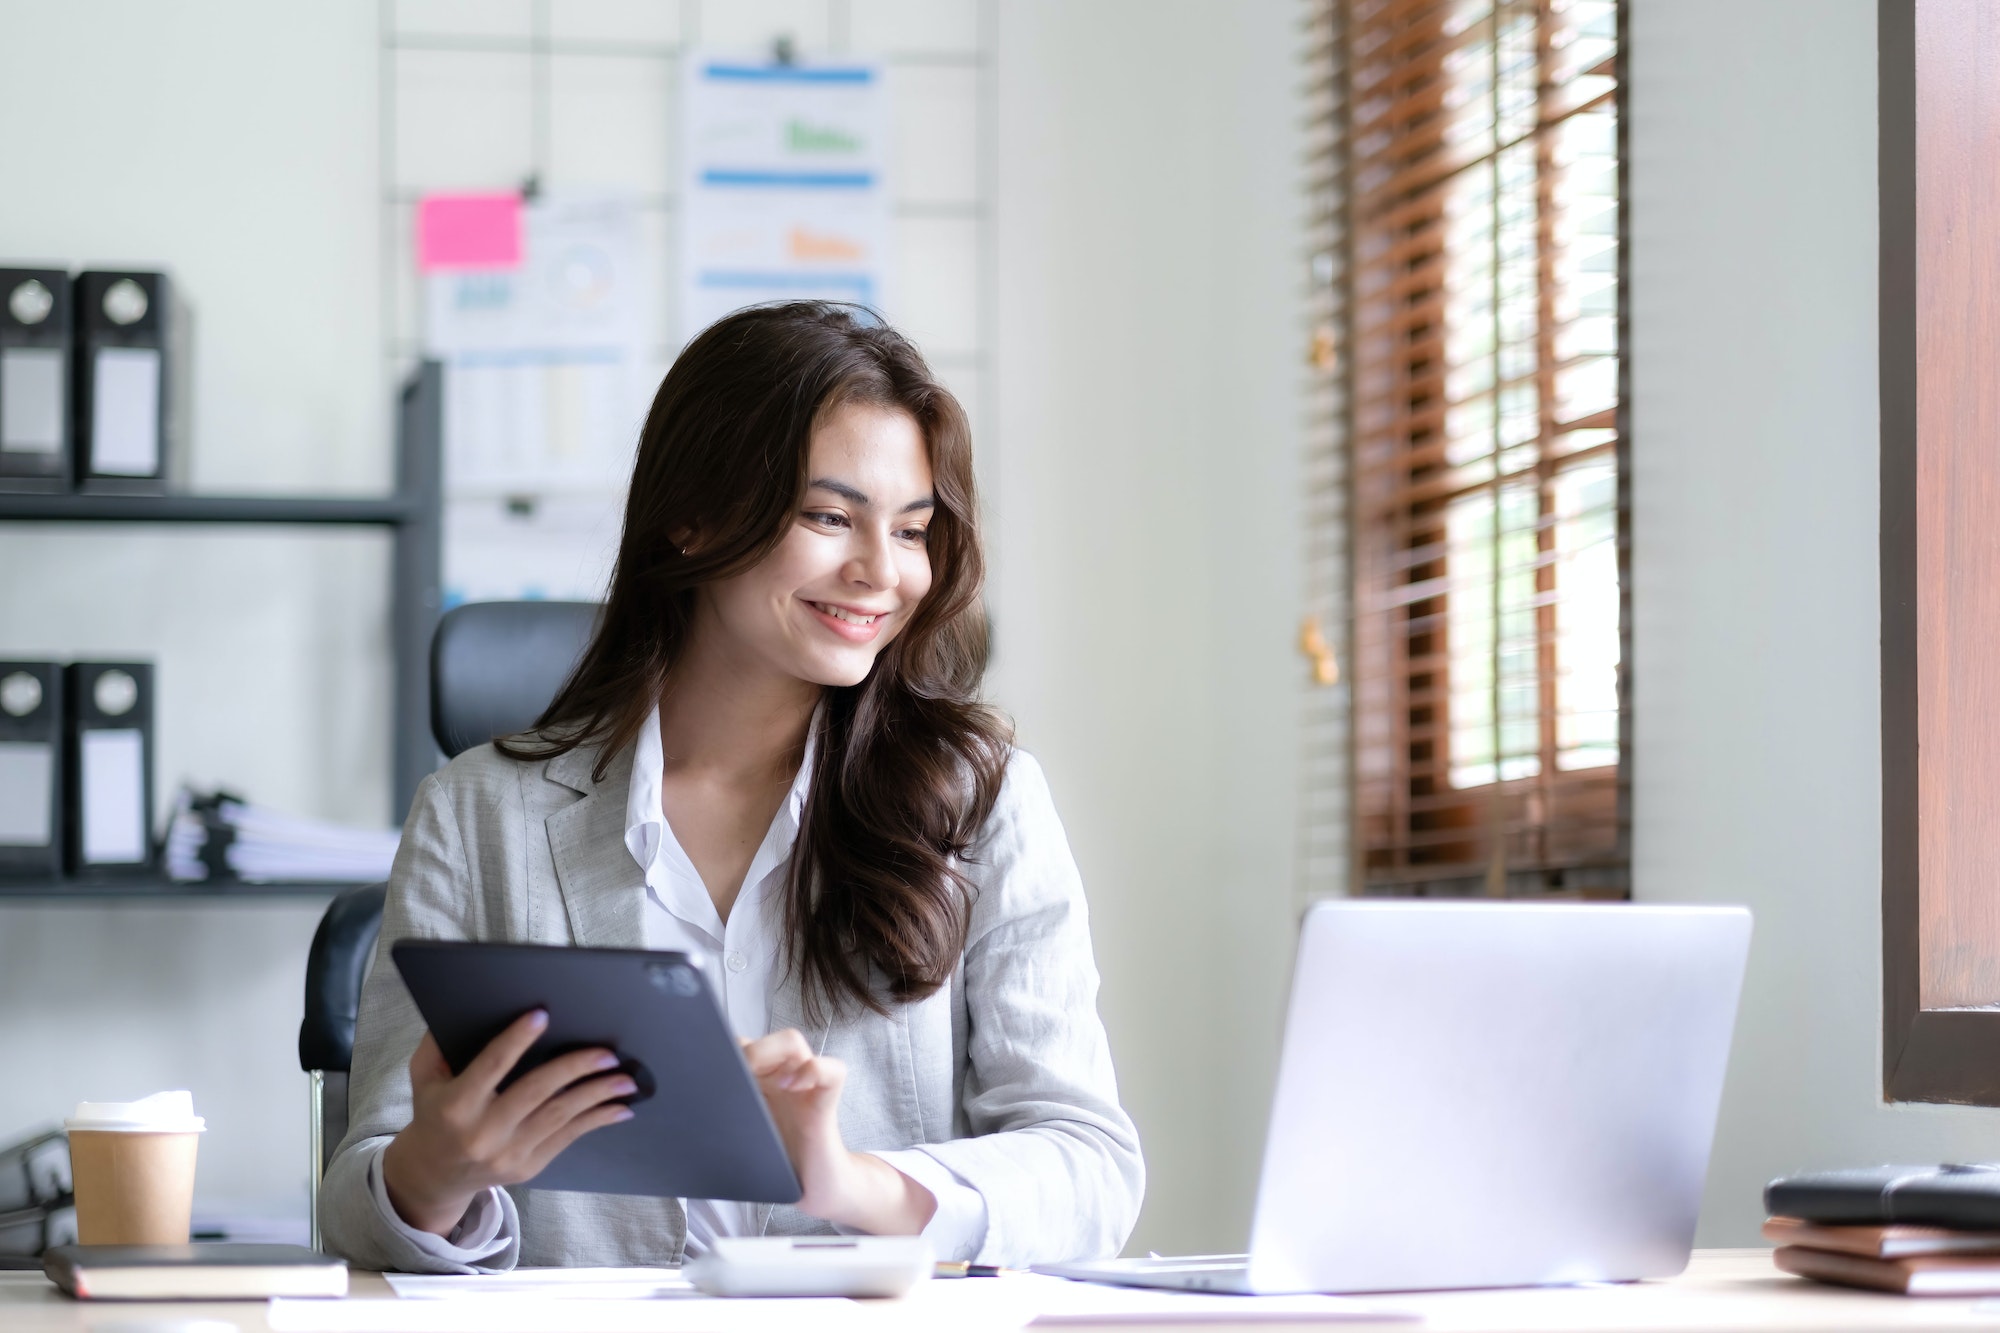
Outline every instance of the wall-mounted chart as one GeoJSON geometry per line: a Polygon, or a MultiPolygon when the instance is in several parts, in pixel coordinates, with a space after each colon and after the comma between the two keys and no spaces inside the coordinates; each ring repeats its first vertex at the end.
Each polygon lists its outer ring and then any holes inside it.
{"type": "Polygon", "coordinates": [[[418,257],[423,276],[425,352],[445,362],[444,455],[445,508],[444,587],[446,603],[497,598],[601,596],[617,532],[620,502],[651,387],[641,371],[657,303],[642,276],[638,204],[629,192],[569,189],[525,200],[517,193],[429,196],[418,211],[418,257]]]}
{"type": "Polygon", "coordinates": [[[881,69],[873,64],[753,64],[695,55],[686,69],[683,144],[685,216],[681,232],[681,327],[688,337],[736,308],[770,301],[803,298],[851,301],[881,309],[889,303],[884,281],[890,265],[891,198],[885,177],[889,120],[881,69]]]}

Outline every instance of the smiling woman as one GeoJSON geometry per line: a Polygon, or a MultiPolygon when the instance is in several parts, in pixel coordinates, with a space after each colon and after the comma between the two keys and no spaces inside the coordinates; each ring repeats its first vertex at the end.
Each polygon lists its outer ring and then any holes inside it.
{"type": "Polygon", "coordinates": [[[1131,1231],[1144,1181],[1136,1134],[1117,1100],[1080,882],[1041,773],[978,694],[986,650],[970,437],[964,413],[903,337],[842,307],[801,303],[739,311],[695,338],[665,378],[643,429],[611,591],[594,641],[532,731],[463,753],[419,790],[390,882],[381,946],[409,937],[677,949],[705,961],[805,1191],[795,1207],[536,1191],[524,1185],[580,1135],[625,1118],[632,1085],[606,1050],[574,1051],[501,1088],[546,1019],[526,1014],[456,1077],[445,1064],[392,967],[370,973],[356,1026],[348,1135],[327,1171],[321,1222],[331,1247],[369,1268],[475,1272],[529,1265],[675,1264],[727,1235],[843,1231],[924,1234],[940,1256],[1012,1265],[1115,1254],[1131,1231]]]}

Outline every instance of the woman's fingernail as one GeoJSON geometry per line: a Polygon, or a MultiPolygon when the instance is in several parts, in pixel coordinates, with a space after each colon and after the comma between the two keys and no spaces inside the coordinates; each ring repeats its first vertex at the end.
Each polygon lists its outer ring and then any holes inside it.
{"type": "Polygon", "coordinates": [[[637,1092],[637,1084],[631,1078],[624,1078],[615,1081],[612,1087],[613,1095],[628,1095],[637,1092]]]}
{"type": "Polygon", "coordinates": [[[538,1009],[531,1012],[529,1016],[530,1026],[537,1030],[545,1029],[549,1021],[549,1016],[546,1010],[538,1009]]]}
{"type": "Polygon", "coordinates": [[[598,1057],[594,1062],[594,1068],[601,1070],[607,1070],[618,1067],[621,1062],[618,1056],[613,1053],[607,1052],[598,1057]]]}
{"type": "Polygon", "coordinates": [[[612,1123],[619,1123],[630,1120],[634,1117],[635,1113],[630,1107],[620,1107],[613,1117],[612,1123]]]}

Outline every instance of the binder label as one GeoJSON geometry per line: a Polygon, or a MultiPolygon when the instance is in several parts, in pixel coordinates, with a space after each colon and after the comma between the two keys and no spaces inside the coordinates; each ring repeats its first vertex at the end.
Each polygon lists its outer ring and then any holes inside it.
{"type": "Polygon", "coordinates": [[[47,848],[54,842],[52,799],[54,748],[48,743],[0,742],[0,846],[47,848]]]}
{"type": "Polygon", "coordinates": [[[143,863],[147,855],[143,732],[136,729],[85,730],[80,739],[81,819],[82,860],[88,865],[143,863]]]}
{"type": "Polygon", "coordinates": [[[7,348],[0,351],[0,451],[53,454],[61,450],[64,440],[64,350],[44,348],[7,348]]]}
{"type": "Polygon", "coordinates": [[[97,351],[92,410],[91,471],[107,475],[154,476],[160,471],[159,429],[161,362],[158,348],[101,348],[97,351]]]}

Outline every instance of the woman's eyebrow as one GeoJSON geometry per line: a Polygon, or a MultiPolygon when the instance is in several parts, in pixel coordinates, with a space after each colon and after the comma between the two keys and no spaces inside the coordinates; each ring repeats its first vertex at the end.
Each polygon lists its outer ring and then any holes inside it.
{"type": "MultiPolygon", "coordinates": [[[[809,489],[823,489],[862,507],[872,506],[872,500],[864,493],[853,487],[832,478],[818,478],[809,482],[809,489]]],[[[899,512],[908,513],[935,508],[934,497],[926,496],[906,504],[899,512]]]]}
{"type": "Polygon", "coordinates": [[[829,491],[857,505],[868,506],[873,503],[867,495],[844,483],[830,478],[820,478],[809,481],[809,489],[821,489],[829,491]]]}

